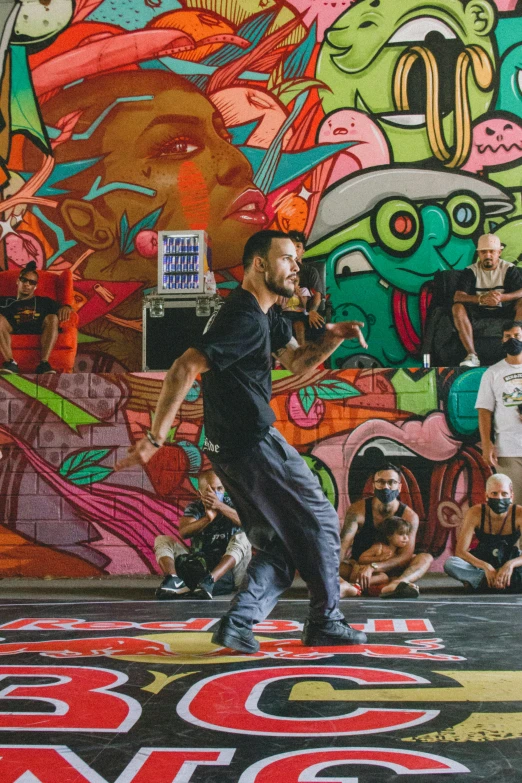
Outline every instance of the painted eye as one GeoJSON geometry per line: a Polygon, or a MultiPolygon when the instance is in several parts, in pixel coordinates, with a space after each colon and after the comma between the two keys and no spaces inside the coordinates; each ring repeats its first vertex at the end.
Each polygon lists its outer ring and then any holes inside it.
{"type": "Polygon", "coordinates": [[[380,245],[389,253],[399,255],[411,252],[421,240],[421,223],[417,209],[411,202],[401,199],[395,199],[384,203],[378,208],[372,219],[372,229],[380,245]]]}
{"type": "Polygon", "coordinates": [[[367,259],[361,251],[356,250],[341,256],[337,261],[335,265],[335,276],[345,278],[357,273],[373,271],[373,268],[370,264],[367,259]]]}
{"type": "Polygon", "coordinates": [[[473,235],[482,224],[483,218],[481,207],[479,203],[472,195],[462,194],[451,198],[446,202],[445,207],[447,213],[450,219],[453,233],[462,237],[468,237],[473,235]]]}
{"type": "Polygon", "coordinates": [[[200,149],[200,146],[191,139],[183,136],[178,136],[171,138],[157,144],[152,151],[150,157],[157,158],[169,156],[178,157],[182,157],[190,154],[200,149]]]}

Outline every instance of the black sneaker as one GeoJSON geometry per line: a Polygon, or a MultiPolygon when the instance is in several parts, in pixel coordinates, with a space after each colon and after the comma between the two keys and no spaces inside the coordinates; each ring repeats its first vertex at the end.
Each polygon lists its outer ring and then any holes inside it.
{"type": "Polygon", "coordinates": [[[215,584],[212,576],[210,573],[202,579],[197,586],[193,594],[194,598],[206,600],[212,600],[213,596],[213,592],[215,584]]]}
{"type": "Polygon", "coordinates": [[[52,368],[49,362],[45,361],[41,361],[36,368],[35,372],[37,375],[48,374],[56,374],[56,370],[52,368]]]}
{"type": "Polygon", "coordinates": [[[1,372],[9,374],[20,374],[20,370],[17,362],[13,360],[3,362],[1,369],[1,372]]]}
{"type": "Polygon", "coordinates": [[[170,600],[179,598],[190,592],[190,590],[183,580],[176,575],[166,575],[155,593],[155,597],[159,600],[170,600]]]}
{"type": "Polygon", "coordinates": [[[309,620],[305,620],[302,638],[303,645],[315,647],[320,646],[353,645],[364,644],[367,640],[366,635],[362,632],[354,630],[344,619],[338,619],[334,620],[325,620],[320,623],[316,623],[309,620]]]}
{"type": "Polygon", "coordinates": [[[258,652],[260,646],[253,634],[251,629],[238,625],[232,618],[224,616],[221,620],[213,634],[212,638],[212,642],[217,645],[231,649],[239,652],[250,653],[258,652]]]}

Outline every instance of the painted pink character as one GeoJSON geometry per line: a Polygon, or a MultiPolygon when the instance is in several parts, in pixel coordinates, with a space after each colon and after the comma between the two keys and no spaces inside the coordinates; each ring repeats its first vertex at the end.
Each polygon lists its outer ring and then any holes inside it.
{"type": "Polygon", "coordinates": [[[322,144],[326,143],[357,142],[356,146],[351,147],[336,157],[329,175],[328,186],[352,173],[374,166],[389,165],[390,161],[390,153],[386,137],[374,121],[366,114],[356,110],[347,109],[334,112],[326,117],[321,124],[318,134],[318,142],[322,144]]]}
{"type": "MultiPolygon", "coordinates": [[[[254,131],[248,139],[248,144],[255,147],[268,148],[287,117],[288,113],[283,104],[267,92],[257,88],[240,86],[222,89],[213,93],[209,97],[222,116],[226,127],[232,127],[257,121],[258,123],[254,131]]],[[[283,148],[291,136],[290,129],[284,136],[283,148]]]]}
{"type": "Polygon", "coordinates": [[[487,168],[497,168],[522,158],[522,126],[513,119],[507,116],[501,117],[496,116],[480,122],[473,128],[473,139],[471,153],[462,170],[480,174],[487,168]]]}

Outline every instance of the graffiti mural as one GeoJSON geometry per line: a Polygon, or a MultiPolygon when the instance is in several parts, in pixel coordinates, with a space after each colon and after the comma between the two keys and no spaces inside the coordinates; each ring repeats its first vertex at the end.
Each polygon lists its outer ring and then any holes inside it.
{"type": "Polygon", "coordinates": [[[498,230],[506,244],[505,258],[518,263],[522,148],[522,89],[520,73],[522,18],[514,0],[433,0],[429,7],[417,1],[365,0],[318,4],[312,0],[56,0],[8,0],[1,14],[0,155],[3,219],[0,224],[4,268],[18,267],[34,257],[39,268],[73,271],[80,330],[78,369],[100,373],[140,369],[143,295],[157,284],[156,231],[164,229],[207,229],[212,240],[214,267],[224,294],[241,279],[240,260],[244,241],[260,227],[303,230],[310,236],[309,258],[324,263],[334,319],[359,316],[365,323],[371,346],[362,357],[354,346],[346,346],[333,356],[332,367],[419,367],[422,330],[434,271],[463,268],[472,261],[476,238],[483,230],[498,230]]]}
{"type": "MultiPolygon", "coordinates": [[[[198,473],[208,465],[202,449],[204,437],[200,383],[194,383],[173,424],[166,443],[146,467],[115,473],[114,464],[150,425],[163,377],[159,374],[123,373],[106,375],[82,374],[57,376],[38,385],[30,379],[14,375],[0,377],[0,479],[0,576],[92,576],[102,574],[149,574],[158,571],[153,550],[154,538],[162,533],[178,537],[178,521],[188,503],[195,499],[198,473]]],[[[275,370],[272,405],[279,430],[301,453],[319,479],[325,493],[343,519],[348,504],[371,492],[369,481],[372,470],[386,458],[401,466],[403,485],[401,499],[415,510],[421,520],[419,543],[438,559],[438,568],[453,549],[457,530],[468,507],[483,500],[485,481],[490,472],[478,448],[478,424],[474,405],[483,369],[408,370],[382,369],[317,370],[300,381],[285,370],[275,370]]]]}

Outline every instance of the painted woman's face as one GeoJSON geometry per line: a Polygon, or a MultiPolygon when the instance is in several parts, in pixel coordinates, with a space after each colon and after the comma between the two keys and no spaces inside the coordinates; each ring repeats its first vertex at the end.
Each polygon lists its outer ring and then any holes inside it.
{"type": "Polygon", "coordinates": [[[160,71],[141,71],[106,75],[66,90],[42,107],[47,124],[54,126],[72,112],[84,109],[73,132],[83,140],[69,140],[56,146],[56,158],[61,162],[100,157],[101,162],[73,178],[74,199],[62,203],[62,216],[66,225],[66,233],[95,251],[82,268],[83,277],[101,280],[138,280],[146,286],[156,284],[156,258],[144,258],[135,247],[121,249],[121,222],[124,212],[130,227],[160,208],[161,213],[154,226],[155,230],[207,229],[212,242],[214,269],[220,269],[240,264],[244,242],[267,223],[263,194],[252,185],[250,165],[242,153],[232,146],[221,116],[207,99],[182,78],[160,71]],[[101,176],[96,195],[92,198],[93,182],[101,176]],[[113,239],[100,241],[100,228],[113,239]],[[88,206],[92,214],[88,217],[81,209],[88,206]]]}
{"type": "Polygon", "coordinates": [[[213,244],[214,268],[219,269],[240,264],[244,243],[251,234],[266,224],[263,195],[252,185],[250,165],[244,156],[232,146],[221,116],[202,94],[171,88],[157,93],[153,99],[123,104],[114,117],[107,117],[102,149],[105,159],[105,183],[128,181],[154,191],[156,195],[137,197],[122,190],[105,199],[116,215],[129,207],[129,195],[134,206],[133,213],[137,221],[142,214],[164,206],[157,227],[164,229],[207,229],[213,244]]]}

